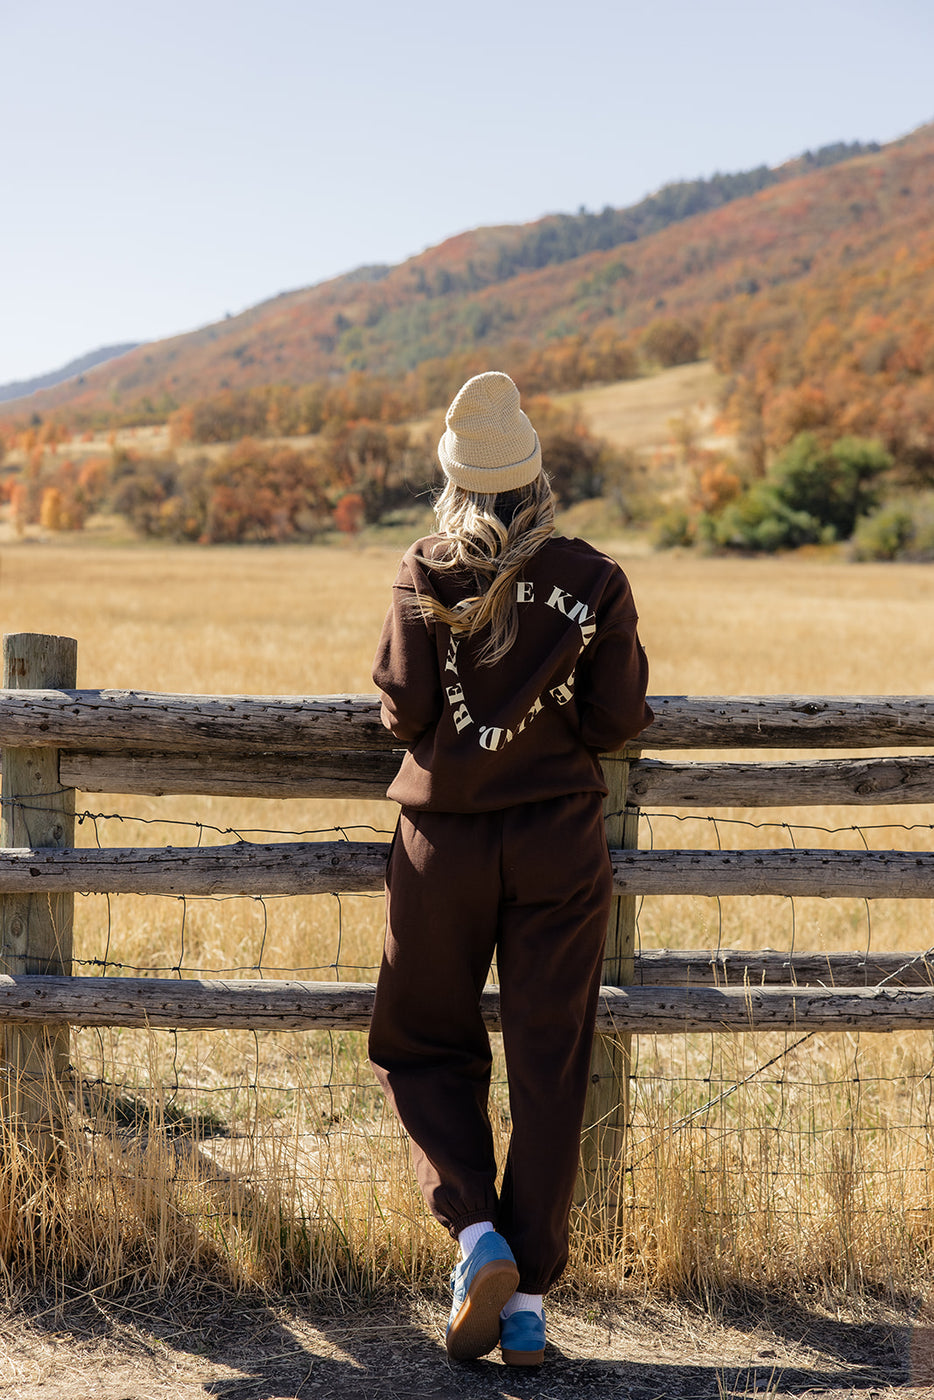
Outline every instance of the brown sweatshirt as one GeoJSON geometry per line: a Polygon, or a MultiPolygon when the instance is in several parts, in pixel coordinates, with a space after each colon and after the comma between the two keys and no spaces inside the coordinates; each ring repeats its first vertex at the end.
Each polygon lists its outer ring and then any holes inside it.
{"type": "Polygon", "coordinates": [[[619,748],[649,725],[654,715],[645,700],[649,666],[637,634],[637,615],[628,581],[617,564],[582,540],[551,537],[524,567],[517,588],[519,635],[509,652],[491,667],[476,664],[479,642],[452,636],[448,625],[423,618],[415,600],[419,594],[432,594],[448,607],[480,591],[477,577],[470,571],[440,573],[421,564],[418,555],[442,554],[448,544],[437,534],[416,542],[403,557],[376,655],[373,678],[380,691],[382,722],[408,749],[387,796],[411,809],[450,812],[491,811],[581,791],[606,792],[598,755],[619,748]]]}

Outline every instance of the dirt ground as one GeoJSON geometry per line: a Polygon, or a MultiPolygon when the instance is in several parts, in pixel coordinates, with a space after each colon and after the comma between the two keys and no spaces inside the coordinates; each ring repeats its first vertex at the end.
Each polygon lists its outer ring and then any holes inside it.
{"type": "Polygon", "coordinates": [[[686,1306],[632,1303],[591,1308],[554,1305],[549,1310],[549,1345],[544,1365],[538,1372],[503,1367],[497,1355],[469,1364],[449,1362],[443,1349],[444,1307],[440,1298],[337,1307],[239,1297],[203,1288],[197,1294],[161,1299],[134,1294],[115,1301],[75,1291],[53,1303],[33,1298],[3,1309],[0,1321],[0,1396],[18,1400],[197,1400],[209,1396],[219,1400],[390,1400],[603,1400],[614,1396],[645,1400],[733,1400],[753,1396],[885,1399],[934,1396],[934,1332],[912,1326],[909,1317],[881,1306],[857,1313],[764,1305],[717,1318],[686,1306]]]}

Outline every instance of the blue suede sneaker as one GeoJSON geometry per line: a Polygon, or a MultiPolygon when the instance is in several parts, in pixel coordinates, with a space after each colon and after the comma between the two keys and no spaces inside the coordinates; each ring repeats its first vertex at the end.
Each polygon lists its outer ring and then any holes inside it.
{"type": "Polygon", "coordinates": [[[457,1264],[451,1276],[454,1299],[446,1334],[446,1348],[449,1355],[456,1360],[473,1360],[490,1352],[500,1338],[500,1310],[516,1290],[519,1276],[514,1257],[506,1241],[497,1232],[488,1232],[482,1236],[467,1258],[457,1264]]]}
{"type": "Polygon", "coordinates": [[[513,1366],[537,1366],[542,1364],[544,1358],[545,1336],[545,1316],[529,1311],[517,1311],[502,1322],[500,1344],[504,1363],[513,1366]]]}

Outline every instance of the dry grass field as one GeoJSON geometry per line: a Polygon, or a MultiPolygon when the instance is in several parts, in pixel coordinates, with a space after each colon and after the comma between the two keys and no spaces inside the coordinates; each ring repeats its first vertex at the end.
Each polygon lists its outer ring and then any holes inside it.
{"type": "MultiPolygon", "coordinates": [[[[37,1184],[14,1144],[5,1144],[0,1202],[0,1283],[13,1298],[24,1285],[86,1288],[100,1298],[131,1289],[170,1291],[194,1280],[229,1287],[297,1288],[318,1297],[443,1286],[451,1252],[424,1213],[411,1181],[405,1145],[374,1090],[359,1034],[83,1032],[73,1037],[75,1086],[65,1178],[37,1184]]],[[[921,1295],[932,1257],[930,1182],[934,1037],[908,1034],[798,1038],[775,1035],[643,1037],[638,1048],[624,1237],[610,1242],[579,1231],[560,1306],[599,1310],[612,1298],[751,1298],[885,1300],[894,1307],[921,1295]]],[[[53,632],[79,639],[79,685],[200,693],[311,694],[370,692],[370,660],[398,553],[372,545],[311,549],[87,548],[78,541],[0,549],[0,616],[3,632],[53,632]]],[[[932,694],[934,657],[929,639],[934,573],[925,567],[849,566],[828,555],[749,561],[629,553],[611,545],[633,581],[656,694],[932,694]]],[[[79,970],[371,980],[381,941],[380,899],[191,899],[78,897],[75,946],[79,970]]],[[[647,898],[638,917],[643,946],[918,950],[933,944],[930,907],[916,901],[647,898]]],[[[272,833],[388,835],[394,816],[388,804],[78,795],[81,844],[195,844],[272,833]]],[[[904,807],[716,812],[716,818],[653,813],[649,834],[656,845],[931,847],[930,811],[904,807]]],[[[406,1390],[307,1391],[303,1393],[406,1394],[406,1390]]],[[[702,1393],[726,1394],[711,1372],[702,1393]]]]}
{"type": "Polygon", "coordinates": [[[666,446],[671,441],[668,426],[670,419],[688,417],[693,420],[702,446],[725,446],[732,440],[717,431],[717,415],[722,379],[709,361],[699,361],[661,371],[649,377],[584,388],[555,396],[556,402],[577,409],[592,432],[617,446],[647,452],[666,446]]]}

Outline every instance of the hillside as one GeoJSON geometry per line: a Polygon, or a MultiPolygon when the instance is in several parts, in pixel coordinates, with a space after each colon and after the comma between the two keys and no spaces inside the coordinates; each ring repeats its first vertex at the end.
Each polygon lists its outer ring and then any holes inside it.
{"type": "Polygon", "coordinates": [[[0,386],[0,402],[22,399],[42,390],[79,376],[98,365],[127,354],[137,347],[138,341],[118,345],[102,347],[77,358],[56,370],[22,381],[12,381],[0,386]]]}
{"type": "Polygon", "coordinates": [[[225,390],[237,391],[269,383],[299,384],[356,371],[397,378],[430,360],[459,353],[493,357],[507,370],[533,345],[545,352],[571,337],[635,336],[658,316],[686,318],[704,335],[712,315],[735,298],[767,300],[774,288],[803,286],[841,258],[882,261],[900,245],[928,233],[934,127],[879,150],[841,146],[782,167],[672,186],[629,210],[551,216],[531,225],[481,229],[460,235],[393,268],[373,267],[280,297],[197,332],[141,347],[111,363],[12,406],[16,415],[64,410],[70,422],[158,419],[183,403],[225,390]]]}

